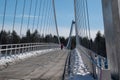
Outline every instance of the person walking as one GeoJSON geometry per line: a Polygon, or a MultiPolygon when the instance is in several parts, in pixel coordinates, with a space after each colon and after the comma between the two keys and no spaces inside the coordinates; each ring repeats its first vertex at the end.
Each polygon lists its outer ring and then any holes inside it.
{"type": "Polygon", "coordinates": [[[61,46],[61,51],[63,49],[64,45],[62,43],[61,46]]]}

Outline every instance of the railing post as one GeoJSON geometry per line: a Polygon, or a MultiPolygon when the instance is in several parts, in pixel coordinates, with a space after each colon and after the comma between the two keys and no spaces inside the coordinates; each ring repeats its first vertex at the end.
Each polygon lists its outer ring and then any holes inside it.
{"type": "Polygon", "coordinates": [[[8,44],[6,47],[5,56],[6,59],[8,52],[7,48],[8,50],[8,44]]]}
{"type": "Polygon", "coordinates": [[[24,44],[22,44],[22,49],[21,47],[22,51],[22,55],[23,54],[23,50],[24,44]]]}
{"type": "Polygon", "coordinates": [[[101,72],[100,80],[111,80],[111,77],[110,70],[106,69],[102,69],[101,72]]]}
{"type": "Polygon", "coordinates": [[[34,51],[34,44],[32,44],[32,51],[34,51]]]}
{"type": "Polygon", "coordinates": [[[34,49],[34,44],[32,44],[32,52],[34,49]]]}
{"type": "Polygon", "coordinates": [[[15,46],[15,55],[19,54],[17,52],[18,48],[17,50],[17,43],[15,46]]]}
{"type": "Polygon", "coordinates": [[[24,50],[25,44],[23,44],[23,49],[22,47],[23,50],[23,54],[24,52],[24,50]]]}
{"type": "Polygon", "coordinates": [[[24,44],[23,47],[23,53],[25,53],[25,48],[26,44],[24,44]]]}
{"type": "Polygon", "coordinates": [[[1,50],[1,44],[0,46],[0,60],[2,55],[1,50]]]}
{"type": "Polygon", "coordinates": [[[27,51],[27,44],[24,45],[26,45],[25,48],[25,54],[27,51]]]}
{"type": "Polygon", "coordinates": [[[104,64],[104,59],[101,60],[102,68],[105,69],[104,64]]]}
{"type": "Polygon", "coordinates": [[[35,51],[35,47],[36,45],[34,43],[33,47],[33,51],[35,51]]]}
{"type": "Polygon", "coordinates": [[[19,43],[19,50],[18,48],[19,51],[19,55],[21,52],[21,45],[19,43]]]}
{"type": "Polygon", "coordinates": [[[32,51],[31,50],[31,44],[28,44],[28,52],[32,51]]]}
{"type": "Polygon", "coordinates": [[[38,44],[36,42],[36,49],[34,50],[37,50],[38,44]]]}
{"type": "Polygon", "coordinates": [[[28,52],[28,47],[29,47],[27,43],[26,45],[26,52],[28,52]]]}
{"type": "Polygon", "coordinates": [[[30,51],[32,51],[32,44],[30,42],[30,51]]]}
{"type": "MultiPolygon", "coordinates": [[[[91,62],[91,67],[93,74],[93,76],[96,80],[96,65],[93,65],[95,64],[91,62]]],[[[91,55],[89,55],[93,61],[97,61],[96,60],[95,58],[96,58],[95,54],[92,54],[92,52],[88,50],[88,53],[91,55]]]]}
{"type": "Polygon", "coordinates": [[[36,43],[35,42],[34,50],[35,52],[37,45],[36,47],[36,43]]]}
{"type": "Polygon", "coordinates": [[[11,57],[12,54],[12,49],[13,47],[11,43],[10,48],[11,46],[10,55],[11,57]]]}

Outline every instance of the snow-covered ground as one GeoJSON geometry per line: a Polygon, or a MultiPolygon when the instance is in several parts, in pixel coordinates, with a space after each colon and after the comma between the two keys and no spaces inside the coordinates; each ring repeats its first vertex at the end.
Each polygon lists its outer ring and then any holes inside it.
{"type": "Polygon", "coordinates": [[[28,52],[19,54],[8,56],[4,57],[6,56],[0,57],[0,66],[3,66],[3,68],[9,65],[9,64],[13,64],[20,61],[31,57],[36,56],[47,53],[48,52],[58,50],[60,48],[56,48],[52,49],[47,49],[43,50],[35,51],[28,52]]]}
{"type": "Polygon", "coordinates": [[[71,55],[71,60],[70,67],[71,67],[70,71],[69,80],[94,80],[90,74],[87,70],[87,69],[84,64],[79,52],[76,48],[71,55]]]}

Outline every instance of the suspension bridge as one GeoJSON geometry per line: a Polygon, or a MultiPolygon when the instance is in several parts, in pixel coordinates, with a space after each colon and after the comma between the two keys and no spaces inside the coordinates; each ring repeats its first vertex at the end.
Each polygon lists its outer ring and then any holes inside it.
{"type": "Polygon", "coordinates": [[[71,26],[68,40],[67,45],[63,47],[61,44],[59,33],[59,25],[57,25],[56,9],[55,6],[54,0],[0,0],[0,5],[3,7],[0,7],[0,26],[1,30],[0,35],[0,80],[120,80],[120,67],[119,62],[120,64],[120,60],[119,58],[120,54],[118,54],[120,51],[119,46],[120,44],[119,39],[120,33],[119,10],[119,0],[102,0],[103,15],[105,30],[106,45],[107,51],[107,59],[97,54],[91,50],[91,43],[85,43],[88,44],[88,48],[85,48],[85,47],[81,45],[81,37],[85,37],[90,40],[91,39],[89,19],[88,4],[87,0],[74,0],[74,15],[75,19],[71,22],[71,26]],[[71,51],[73,30],[75,30],[76,46],[74,50],[72,50],[71,51]],[[106,68],[106,61],[108,61],[108,68],[106,68]]]}

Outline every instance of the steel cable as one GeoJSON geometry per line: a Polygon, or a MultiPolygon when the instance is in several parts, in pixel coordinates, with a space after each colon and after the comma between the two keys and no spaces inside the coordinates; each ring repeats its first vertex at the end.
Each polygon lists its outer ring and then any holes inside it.
{"type": "Polygon", "coordinates": [[[23,24],[24,15],[25,9],[26,0],[24,0],[23,4],[23,8],[21,21],[20,32],[20,38],[21,36],[23,24]]]}

